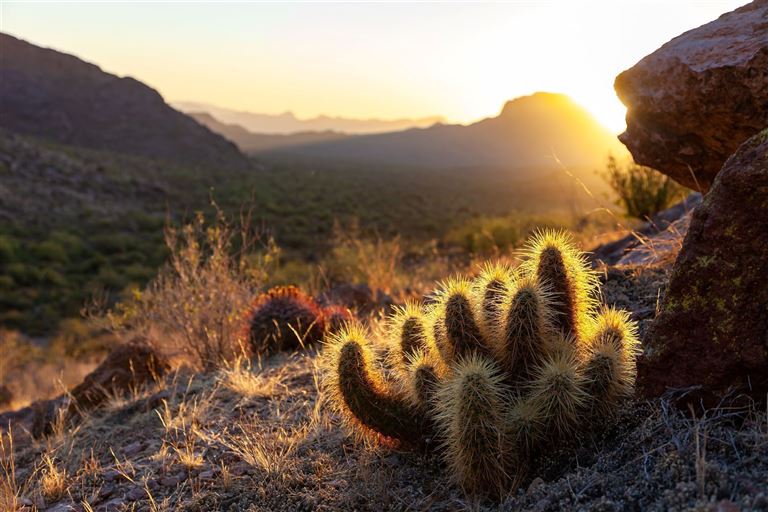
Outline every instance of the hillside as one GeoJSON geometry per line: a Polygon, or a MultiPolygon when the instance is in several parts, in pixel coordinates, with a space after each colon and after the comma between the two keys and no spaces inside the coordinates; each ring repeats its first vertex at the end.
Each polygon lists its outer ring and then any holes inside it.
{"type": "Polygon", "coordinates": [[[332,131],[314,132],[302,132],[290,134],[268,134],[254,133],[236,124],[223,123],[211,115],[202,112],[188,114],[210,130],[223,136],[237,145],[242,152],[253,153],[277,149],[285,149],[290,147],[337,140],[348,138],[351,136],[341,133],[332,131]]]}
{"type": "Polygon", "coordinates": [[[35,136],[66,144],[147,157],[225,168],[246,168],[248,161],[233,144],[168,105],[157,91],[130,77],[118,77],[74,56],[34,45],[9,35],[0,33],[0,126],[16,132],[35,136]]]}
{"type": "Polygon", "coordinates": [[[494,167],[510,169],[557,166],[557,160],[568,166],[602,166],[608,153],[621,154],[625,151],[613,134],[599,124],[591,115],[565,95],[549,93],[538,93],[508,101],[499,115],[467,126],[441,124],[422,129],[414,129],[393,133],[366,136],[267,152],[320,159],[353,162],[373,162],[391,165],[405,165],[434,168],[480,167],[494,167]]]}
{"type": "Polygon", "coordinates": [[[398,119],[357,119],[323,115],[308,119],[299,119],[291,112],[273,115],[232,110],[204,103],[179,101],[171,103],[174,107],[187,114],[204,112],[225,123],[238,125],[254,133],[273,134],[290,134],[306,132],[319,132],[332,131],[350,134],[368,134],[400,131],[415,127],[428,127],[444,121],[443,117],[437,116],[413,119],[406,118],[398,119]]]}

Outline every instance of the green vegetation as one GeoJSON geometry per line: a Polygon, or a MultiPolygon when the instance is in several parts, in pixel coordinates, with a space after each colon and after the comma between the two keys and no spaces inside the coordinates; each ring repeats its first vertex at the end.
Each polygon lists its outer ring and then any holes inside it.
{"type": "Polygon", "coordinates": [[[162,242],[162,217],[157,224],[147,230],[123,225],[118,232],[116,226],[91,229],[86,226],[70,225],[70,231],[30,232],[14,226],[0,225],[0,323],[8,327],[22,330],[33,335],[47,334],[56,329],[63,317],[75,316],[88,300],[106,290],[120,292],[128,287],[143,284],[153,276],[166,257],[162,242]]]}
{"type": "Polygon", "coordinates": [[[604,175],[607,182],[618,197],[617,204],[623,207],[627,216],[643,220],[650,219],[657,213],[667,208],[685,196],[688,190],[667,176],[649,167],[638,165],[631,161],[621,164],[613,156],[609,156],[604,175]]]}
{"type": "Polygon", "coordinates": [[[169,254],[163,239],[164,224],[183,225],[199,211],[209,217],[218,209],[235,218],[244,206],[252,219],[251,231],[261,240],[249,256],[255,269],[267,263],[269,273],[258,277],[263,286],[300,283],[313,290],[340,281],[364,282],[387,291],[412,287],[407,281],[414,272],[396,268],[402,263],[418,261],[430,278],[441,274],[444,258],[498,255],[516,247],[536,226],[576,226],[590,199],[561,171],[533,169],[519,175],[499,169],[430,170],[383,167],[362,168],[341,163],[319,165],[301,160],[257,161],[248,172],[197,169],[104,152],[80,149],[4,134],[0,139],[0,152],[15,163],[5,182],[10,202],[0,206],[0,325],[36,336],[52,336],[63,319],[76,317],[94,295],[105,298],[108,305],[127,297],[154,277],[169,254]]]}
{"type": "Polygon", "coordinates": [[[455,479],[466,489],[503,497],[523,480],[532,459],[584,435],[617,413],[620,402],[632,394],[638,345],[635,326],[627,313],[608,308],[596,311],[597,282],[584,257],[565,234],[544,230],[527,244],[527,258],[517,272],[503,266],[487,266],[477,279],[455,278],[441,285],[431,304],[420,307],[410,304],[397,313],[390,323],[387,363],[398,381],[391,386],[377,368],[374,348],[363,326],[352,326],[333,338],[325,350],[325,384],[331,403],[359,434],[376,439],[383,437],[402,446],[435,448],[431,440],[439,439],[438,448],[455,479]]]}

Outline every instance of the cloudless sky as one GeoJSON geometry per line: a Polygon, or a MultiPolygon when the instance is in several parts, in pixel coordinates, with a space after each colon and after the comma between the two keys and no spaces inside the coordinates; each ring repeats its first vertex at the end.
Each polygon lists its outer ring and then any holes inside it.
{"type": "Polygon", "coordinates": [[[236,109],[268,113],[291,111],[303,118],[320,114],[388,118],[441,115],[454,122],[466,122],[497,114],[505,100],[540,90],[567,93],[592,112],[598,119],[617,132],[623,128],[624,109],[612,90],[615,76],[676,35],[707,22],[743,4],[745,0],[695,0],[513,1],[502,3],[342,3],[41,2],[0,0],[0,29],[30,42],[76,55],[113,73],[132,76],[159,90],[168,101],[199,101],[236,109]]]}

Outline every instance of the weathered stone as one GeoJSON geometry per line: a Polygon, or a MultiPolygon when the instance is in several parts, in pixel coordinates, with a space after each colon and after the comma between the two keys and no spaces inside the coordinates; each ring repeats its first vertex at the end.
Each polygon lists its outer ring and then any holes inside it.
{"type": "Polygon", "coordinates": [[[96,369],[85,377],[84,381],[72,390],[71,395],[76,407],[82,410],[87,410],[95,408],[111,397],[125,395],[130,391],[159,378],[169,369],[169,365],[165,357],[144,343],[133,342],[116,347],[96,369]]]}
{"type": "Polygon", "coordinates": [[[676,37],[617,77],[615,83],[616,92],[627,107],[627,130],[619,138],[628,147],[636,162],[653,167],[692,189],[707,192],[725,161],[744,141],[768,125],[768,0],[757,0],[707,24],[676,37]]]}
{"type": "Polygon", "coordinates": [[[701,205],[694,211],[690,226],[674,268],[661,313],[653,323],[646,338],[646,354],[638,363],[638,387],[645,396],[658,396],[668,388],[702,387],[686,397],[692,401],[702,400],[705,406],[715,405],[732,388],[763,401],[768,393],[768,256],[768,128],[750,139],[727,161],[701,205]]]}

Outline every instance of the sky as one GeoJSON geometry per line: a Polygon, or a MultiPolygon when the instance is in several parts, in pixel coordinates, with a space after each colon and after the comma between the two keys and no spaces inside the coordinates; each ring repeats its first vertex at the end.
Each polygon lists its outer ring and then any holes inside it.
{"type": "Polygon", "coordinates": [[[684,0],[522,1],[462,3],[431,2],[389,3],[123,2],[48,2],[0,0],[0,30],[37,44],[73,54],[115,74],[132,76],[160,91],[167,101],[199,101],[233,109],[275,114],[290,111],[303,118],[324,114],[358,118],[412,118],[439,115],[451,122],[465,123],[497,114],[506,100],[537,91],[561,92],[569,95],[617,134],[624,128],[624,109],[612,90],[615,76],[672,38],[743,4],[746,0],[684,0]]]}

